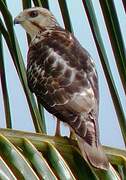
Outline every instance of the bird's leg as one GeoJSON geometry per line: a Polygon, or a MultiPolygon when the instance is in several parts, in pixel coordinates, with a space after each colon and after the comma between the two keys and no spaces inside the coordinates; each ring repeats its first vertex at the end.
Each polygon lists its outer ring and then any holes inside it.
{"type": "Polygon", "coordinates": [[[55,136],[61,136],[60,127],[60,121],[61,120],[57,119],[56,126],[55,136]]]}

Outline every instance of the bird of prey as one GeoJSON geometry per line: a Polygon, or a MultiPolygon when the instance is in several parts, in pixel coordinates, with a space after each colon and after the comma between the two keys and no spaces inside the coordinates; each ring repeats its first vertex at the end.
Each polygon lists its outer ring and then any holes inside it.
{"type": "Polygon", "coordinates": [[[79,147],[84,158],[88,162],[94,167],[102,169],[108,169],[109,165],[108,161],[101,147],[99,140],[98,114],[99,106],[99,98],[98,79],[97,74],[94,63],[90,55],[80,44],[73,34],[66,30],[61,27],[58,23],[56,19],[50,11],[44,8],[37,7],[27,9],[22,12],[15,18],[14,23],[21,24],[27,32],[31,37],[31,42],[29,48],[27,59],[27,75],[28,85],[31,91],[36,95],[38,100],[45,108],[49,112],[55,116],[62,121],[66,123],[73,129],[76,134],[77,139],[79,147]]]}

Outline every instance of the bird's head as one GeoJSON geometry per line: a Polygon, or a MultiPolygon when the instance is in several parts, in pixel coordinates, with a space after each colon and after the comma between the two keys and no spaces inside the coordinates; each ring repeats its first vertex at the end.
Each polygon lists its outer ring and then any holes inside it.
{"type": "Polygon", "coordinates": [[[55,18],[50,11],[44,8],[40,7],[36,7],[32,8],[26,9],[17,16],[14,20],[14,24],[21,24],[29,35],[33,38],[38,32],[48,28],[51,28],[57,26],[58,24],[55,18]]]}

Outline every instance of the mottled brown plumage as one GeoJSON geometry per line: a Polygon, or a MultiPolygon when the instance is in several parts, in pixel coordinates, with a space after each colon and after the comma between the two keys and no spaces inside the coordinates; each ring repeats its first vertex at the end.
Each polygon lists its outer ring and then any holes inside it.
{"type": "MultiPolygon", "coordinates": [[[[108,162],[106,157],[101,149],[101,146],[99,140],[98,115],[99,99],[98,80],[97,75],[94,64],[91,57],[88,52],[84,49],[73,35],[59,26],[54,17],[49,11],[42,8],[35,8],[31,9],[25,10],[24,15],[21,12],[20,17],[27,17],[32,12],[32,16],[37,12],[37,16],[34,17],[30,17],[28,22],[23,24],[24,28],[32,35],[32,41],[29,48],[28,55],[27,76],[29,88],[36,94],[37,98],[44,107],[51,113],[59,119],[64,122],[68,124],[74,130],[77,135],[78,143],[81,151],[84,158],[91,163],[94,167],[104,169],[108,169],[108,162]],[[34,31],[31,34],[31,29],[28,31],[29,24],[30,22],[34,31]],[[47,18],[50,18],[45,21],[41,18],[47,18]],[[41,14],[44,10],[44,15],[41,14]],[[47,24],[47,20],[50,22],[47,24]],[[44,21],[42,25],[42,20],[44,21]]],[[[19,20],[19,16],[17,19],[19,20]]]]}

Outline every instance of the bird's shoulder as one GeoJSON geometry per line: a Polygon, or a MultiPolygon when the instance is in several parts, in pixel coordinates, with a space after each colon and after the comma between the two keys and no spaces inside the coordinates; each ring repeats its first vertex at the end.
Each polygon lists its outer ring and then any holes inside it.
{"type": "Polygon", "coordinates": [[[75,81],[79,83],[82,81],[80,80],[84,81],[84,85],[88,83],[89,82],[92,87],[96,97],[98,97],[98,82],[97,75],[94,63],[90,55],[81,45],[74,35],[66,30],[60,27],[55,27],[57,28],[50,29],[45,32],[42,33],[42,32],[37,35],[36,38],[39,38],[39,41],[34,39],[30,46],[28,55],[28,59],[29,63],[27,64],[30,64],[30,62],[35,60],[35,61],[39,66],[43,67],[43,61],[44,63],[44,67],[46,68],[47,72],[52,70],[52,74],[56,72],[59,72],[57,76],[60,76],[58,78],[63,85],[64,87],[64,80],[66,84],[68,71],[72,71],[72,74],[77,74],[76,76],[77,80],[74,80],[73,87],[70,86],[69,88],[71,92],[75,88],[77,90],[79,86],[78,84],[76,85],[75,81]],[[67,67],[66,72],[61,77],[61,75],[60,68],[62,72],[62,70],[61,66],[63,67],[67,67]],[[55,72],[52,68],[53,64],[52,62],[57,62],[57,68],[55,68],[55,72]],[[49,55],[52,54],[51,56],[49,55]]]}
{"type": "Polygon", "coordinates": [[[74,35],[68,31],[60,27],[56,27],[54,28],[45,30],[44,32],[39,32],[32,41],[30,45],[28,55],[28,59],[30,59],[29,54],[31,54],[31,53],[35,55],[37,54],[39,55],[47,48],[48,50],[51,49],[59,55],[63,57],[64,60],[69,62],[70,66],[74,67],[81,68],[88,73],[88,72],[93,70],[95,67],[94,62],[93,62],[91,57],[87,50],[81,46],[81,45],[74,35]]]}
{"type": "Polygon", "coordinates": [[[69,41],[69,40],[71,33],[68,31],[59,26],[55,26],[57,27],[52,27],[44,29],[44,31],[39,31],[37,35],[32,39],[30,46],[31,47],[35,45],[38,45],[39,43],[43,43],[43,44],[48,42],[49,44],[49,42],[54,40],[57,41],[55,40],[59,41],[63,41],[61,40],[66,39],[69,41]]]}

